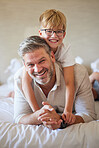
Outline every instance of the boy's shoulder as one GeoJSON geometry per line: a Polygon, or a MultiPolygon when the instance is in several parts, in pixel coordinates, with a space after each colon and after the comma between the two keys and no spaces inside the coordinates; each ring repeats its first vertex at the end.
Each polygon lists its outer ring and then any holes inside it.
{"type": "Polygon", "coordinates": [[[56,57],[59,56],[67,54],[68,51],[70,50],[71,46],[69,43],[64,44],[63,42],[61,45],[59,45],[57,50],[55,54],[56,57]]]}
{"type": "Polygon", "coordinates": [[[58,50],[68,50],[71,46],[71,44],[69,43],[65,43],[67,44],[62,43],[62,44],[58,46],[58,50]]]}

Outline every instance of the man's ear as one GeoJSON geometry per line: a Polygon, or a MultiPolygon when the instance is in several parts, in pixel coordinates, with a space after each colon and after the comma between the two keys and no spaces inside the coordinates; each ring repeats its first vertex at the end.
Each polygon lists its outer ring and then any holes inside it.
{"type": "Polygon", "coordinates": [[[51,51],[51,57],[53,64],[55,61],[55,56],[53,51],[51,51]]]}
{"type": "Polygon", "coordinates": [[[28,71],[27,67],[24,61],[23,60],[23,64],[24,66],[26,71],[28,71]]]}

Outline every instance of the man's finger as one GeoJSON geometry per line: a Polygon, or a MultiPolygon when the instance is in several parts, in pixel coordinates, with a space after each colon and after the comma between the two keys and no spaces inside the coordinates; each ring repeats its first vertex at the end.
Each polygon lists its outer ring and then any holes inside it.
{"type": "Polygon", "coordinates": [[[51,105],[47,102],[44,102],[43,100],[42,104],[45,105],[51,105]]]}

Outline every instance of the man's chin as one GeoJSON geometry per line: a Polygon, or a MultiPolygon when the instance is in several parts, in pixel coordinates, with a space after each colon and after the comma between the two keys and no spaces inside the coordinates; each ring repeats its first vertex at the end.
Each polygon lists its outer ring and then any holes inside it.
{"type": "Polygon", "coordinates": [[[35,79],[36,82],[41,85],[47,85],[45,84],[49,83],[50,79],[46,79],[48,80],[44,79],[41,80],[35,79]]]}
{"type": "Polygon", "coordinates": [[[29,72],[30,77],[37,83],[41,85],[45,85],[45,84],[49,83],[50,79],[51,78],[44,78],[40,79],[35,77],[31,74],[29,72]]]}
{"type": "Polygon", "coordinates": [[[41,81],[35,80],[36,82],[37,83],[41,85],[44,85],[48,83],[47,81],[41,81]]]}

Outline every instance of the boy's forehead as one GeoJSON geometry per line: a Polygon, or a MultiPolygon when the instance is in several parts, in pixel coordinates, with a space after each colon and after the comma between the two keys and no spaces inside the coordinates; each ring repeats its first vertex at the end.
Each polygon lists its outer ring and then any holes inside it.
{"type": "Polygon", "coordinates": [[[48,24],[45,26],[41,26],[41,28],[51,29],[56,30],[62,30],[63,29],[63,25],[55,26],[57,25],[53,26],[48,24]]]}

